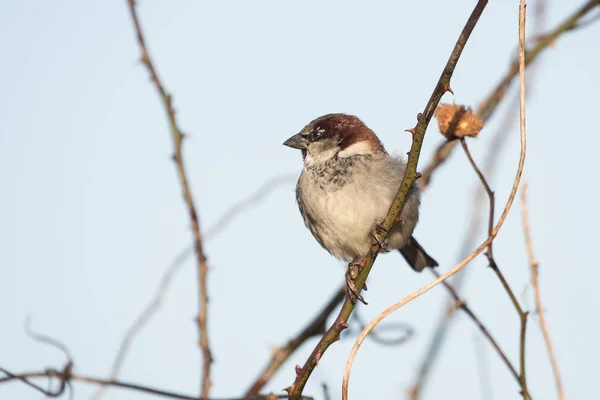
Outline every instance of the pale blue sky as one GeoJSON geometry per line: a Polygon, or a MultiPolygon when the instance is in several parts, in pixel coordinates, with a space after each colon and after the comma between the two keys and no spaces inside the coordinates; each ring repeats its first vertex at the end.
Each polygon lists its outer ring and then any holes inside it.
{"type": "MultiPolygon", "coordinates": [[[[62,366],[63,358],[57,351],[32,341],[23,334],[24,319],[31,313],[35,330],[63,341],[73,354],[77,373],[106,376],[123,334],[154,291],[166,266],[190,241],[189,222],[170,155],[172,147],[164,113],[146,72],[137,61],[139,54],[125,0],[108,2],[48,1],[7,1],[0,3],[0,186],[1,297],[0,366],[16,372],[62,366]]],[[[173,95],[181,126],[190,137],[183,148],[203,230],[212,226],[231,205],[274,176],[299,174],[301,156],[280,144],[317,115],[338,111],[356,114],[378,133],[390,152],[406,153],[411,139],[403,130],[413,126],[429,95],[475,1],[281,2],[277,1],[227,2],[139,0],[139,13],[158,71],[173,95]]],[[[593,253],[599,222],[591,163],[598,157],[599,22],[563,37],[543,55],[530,90],[528,113],[529,154],[526,163],[535,251],[541,263],[541,282],[547,316],[569,399],[599,398],[596,363],[600,357],[597,283],[600,277],[593,253]]],[[[271,346],[280,345],[297,332],[343,280],[343,267],[318,246],[301,222],[290,180],[204,246],[211,265],[209,325],[215,359],[212,396],[240,396],[269,357],[271,346]]],[[[200,363],[193,320],[197,310],[196,272],[191,258],[175,280],[160,311],[133,345],[121,378],[190,394],[197,393],[200,363]]],[[[354,364],[350,393],[352,399],[405,399],[447,294],[439,287],[397,312],[391,319],[413,324],[417,336],[402,347],[388,348],[366,341],[354,364]]],[[[443,99],[476,106],[504,72],[516,46],[518,0],[491,1],[465,50],[451,84],[456,96],[443,99]]],[[[415,234],[446,270],[454,264],[467,221],[475,176],[461,153],[456,153],[424,194],[421,221],[415,234]]],[[[424,396],[428,399],[480,399],[473,324],[460,314],[424,396]]],[[[482,256],[467,267],[470,271],[465,297],[517,364],[519,320],[482,256]]],[[[430,274],[414,274],[399,256],[389,255],[379,258],[369,280],[368,305],[361,312],[369,318],[430,280],[430,274]]],[[[495,242],[496,259],[519,295],[529,279],[518,203],[495,242]]],[[[554,399],[552,375],[536,320],[529,321],[527,357],[530,389],[536,399],[554,399]]],[[[339,397],[343,368],[353,341],[347,340],[330,347],[304,392],[322,399],[321,382],[328,382],[334,399],[339,397]]],[[[499,205],[506,201],[518,159],[518,130],[512,129],[493,182],[499,205]]],[[[519,398],[517,384],[486,343],[494,399],[519,398]]],[[[278,373],[266,389],[277,391],[293,382],[295,364],[302,364],[316,342],[310,341],[278,373]]],[[[547,27],[553,27],[583,2],[548,0],[547,27]]],[[[39,399],[41,395],[18,383],[0,386],[1,399],[39,399]]],[[[499,119],[495,119],[470,146],[480,162],[499,119]]],[[[433,123],[427,134],[420,165],[424,167],[441,138],[433,123]]],[[[153,398],[112,388],[104,399],[153,398]]],[[[75,399],[86,399],[95,387],[76,383],[75,399]]]]}

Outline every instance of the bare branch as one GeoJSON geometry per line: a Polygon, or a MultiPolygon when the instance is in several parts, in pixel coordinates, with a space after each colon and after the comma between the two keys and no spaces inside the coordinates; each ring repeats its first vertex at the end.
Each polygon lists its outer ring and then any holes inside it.
{"type": "Polygon", "coordinates": [[[199,220],[189,185],[183,161],[182,147],[183,135],[179,129],[172,104],[172,96],[168,94],[159,78],[147,48],[136,11],[135,0],[128,0],[129,9],[136,33],[137,40],[141,51],[141,61],[146,67],[163,103],[169,121],[174,147],[174,159],[183,191],[184,198],[189,212],[194,239],[194,246],[198,264],[199,310],[197,321],[199,333],[199,343],[203,357],[202,368],[201,393],[203,397],[207,397],[211,386],[210,370],[213,359],[209,345],[207,326],[207,314],[208,302],[206,278],[208,271],[207,260],[203,250],[202,241],[199,225],[199,220]]]}
{"type": "Polygon", "coordinates": [[[531,280],[534,291],[536,310],[539,320],[547,351],[550,359],[557,390],[558,400],[564,400],[564,392],[561,375],[551,341],[542,303],[539,282],[539,261],[534,257],[527,203],[527,188],[528,190],[527,179],[522,184],[521,192],[522,196],[522,215],[527,251],[531,273],[531,280]]]}
{"type": "MultiPolygon", "coordinates": [[[[520,125],[521,137],[526,135],[526,101],[525,68],[525,35],[526,9],[525,0],[520,0],[519,13],[519,69],[520,91],[520,125]]],[[[512,294],[515,304],[515,306],[521,317],[521,342],[520,351],[521,369],[520,373],[521,377],[521,384],[523,391],[523,396],[525,400],[529,400],[530,398],[527,388],[525,366],[525,341],[527,317],[527,312],[523,313],[512,294]]]]}
{"type": "MultiPolygon", "coordinates": [[[[487,0],[479,0],[464,27],[443,71],[423,112],[418,114],[416,127],[409,130],[412,135],[412,143],[404,176],[397,194],[384,220],[381,224],[382,232],[375,230],[374,234],[378,239],[371,249],[358,275],[354,281],[354,285],[359,290],[363,288],[374,262],[381,249],[379,243],[385,242],[388,231],[395,222],[403,207],[408,193],[418,176],[417,167],[421,149],[427,127],[441,98],[450,88],[450,80],[464,47],[487,3],[487,0]]],[[[331,344],[339,339],[341,331],[348,327],[347,321],[354,308],[354,304],[348,295],[336,320],[317,345],[303,367],[296,366],[296,378],[293,384],[286,389],[291,400],[298,399],[309,377],[324,353],[331,344]]]]}

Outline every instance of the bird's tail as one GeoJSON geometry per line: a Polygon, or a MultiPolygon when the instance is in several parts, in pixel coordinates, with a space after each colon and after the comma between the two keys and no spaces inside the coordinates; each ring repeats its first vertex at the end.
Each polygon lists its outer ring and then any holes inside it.
{"type": "Polygon", "coordinates": [[[420,272],[426,267],[435,267],[439,265],[436,260],[429,256],[425,250],[421,246],[414,237],[411,236],[409,243],[399,250],[400,252],[409,264],[415,271],[420,272]]]}

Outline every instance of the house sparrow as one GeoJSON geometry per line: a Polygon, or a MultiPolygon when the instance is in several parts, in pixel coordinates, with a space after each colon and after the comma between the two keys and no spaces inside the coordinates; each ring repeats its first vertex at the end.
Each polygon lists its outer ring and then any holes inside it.
{"type": "MultiPolygon", "coordinates": [[[[304,165],[296,189],[297,202],[305,224],[322,247],[335,257],[350,263],[346,279],[350,291],[358,298],[362,300],[352,282],[362,261],[367,255],[373,243],[373,231],[385,217],[403,179],[406,165],[401,159],[389,155],[375,133],[355,116],[344,114],[328,114],[313,120],[298,133],[287,140],[282,144],[302,151],[304,165]]],[[[439,264],[426,253],[412,235],[418,220],[418,210],[420,202],[418,185],[413,184],[400,215],[400,220],[393,225],[382,248],[385,253],[397,248],[413,269],[419,272],[426,267],[434,267],[439,264]]]]}

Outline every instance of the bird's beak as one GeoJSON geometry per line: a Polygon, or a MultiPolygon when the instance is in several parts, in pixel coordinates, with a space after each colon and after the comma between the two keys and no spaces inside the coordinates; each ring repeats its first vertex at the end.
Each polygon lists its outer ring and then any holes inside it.
{"type": "Polygon", "coordinates": [[[283,144],[284,145],[293,148],[297,149],[306,150],[309,142],[308,141],[305,136],[299,133],[295,135],[286,140],[283,144]]]}

